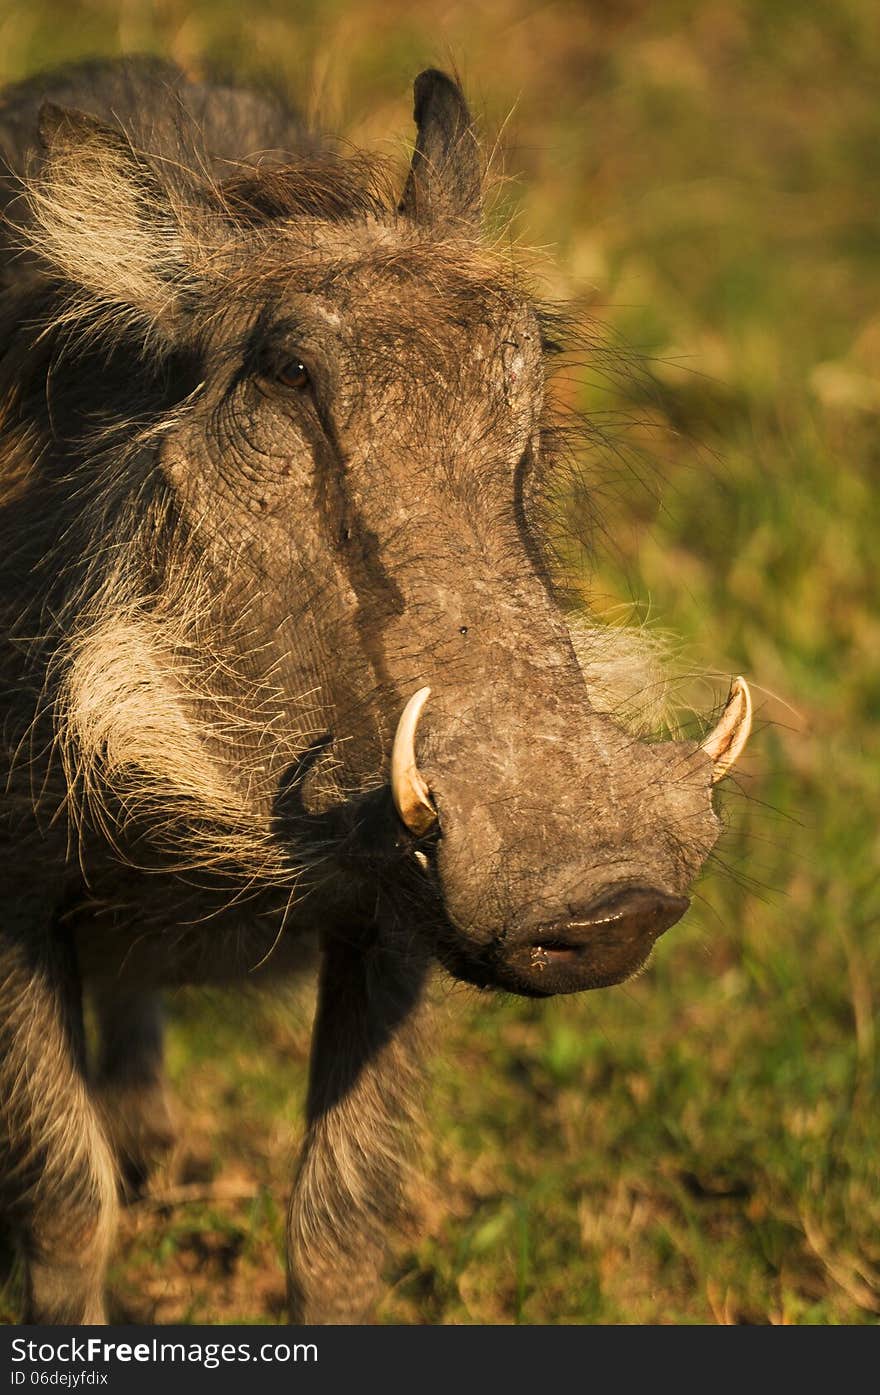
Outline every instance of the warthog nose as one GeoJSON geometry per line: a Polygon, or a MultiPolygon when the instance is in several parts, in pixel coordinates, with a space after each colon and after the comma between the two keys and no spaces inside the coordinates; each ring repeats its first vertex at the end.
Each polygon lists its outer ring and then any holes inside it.
{"type": "Polygon", "coordinates": [[[684,915],[690,903],[688,898],[669,894],[653,887],[638,886],[611,889],[585,907],[574,911],[569,918],[547,928],[545,939],[540,932],[532,938],[534,942],[574,950],[585,947],[610,934],[619,942],[623,940],[654,941],[684,915]]]}
{"type": "Polygon", "coordinates": [[[515,976],[519,991],[546,995],[605,986],[627,979],[644,965],[656,940],[683,916],[690,904],[687,897],[669,894],[655,887],[630,884],[608,888],[582,907],[570,907],[566,917],[534,927],[505,957],[503,976],[515,976]]]}

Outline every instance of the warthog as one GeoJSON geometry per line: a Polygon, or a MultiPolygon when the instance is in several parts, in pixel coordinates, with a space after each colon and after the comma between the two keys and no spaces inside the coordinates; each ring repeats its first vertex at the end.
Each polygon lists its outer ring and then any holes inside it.
{"type": "Polygon", "coordinates": [[[542,480],[553,479],[558,438],[543,401],[550,324],[509,255],[480,239],[483,170],[468,111],[457,83],[433,69],[415,80],[416,147],[402,190],[384,165],[308,133],[281,103],[243,89],[194,83],[165,63],[135,60],[74,66],[7,89],[0,111],[3,203],[0,578],[4,779],[0,946],[0,1196],[25,1258],[27,1318],[43,1322],[99,1322],[120,1177],[141,1176],[169,1131],[156,994],[163,984],[244,978],[258,968],[319,967],[305,1138],[289,1208],[289,1303],[295,1321],[357,1321],[371,1304],[389,1236],[406,1213],[404,1139],[419,1067],[419,1006],[434,962],[469,984],[540,996],[602,987],[630,977],[688,905],[687,891],[719,833],[711,792],[746,742],[749,692],[739,679],[717,727],[701,742],[638,739],[599,702],[601,662],[585,629],[575,641],[541,541],[542,480]],[[101,1042],[87,1063],[81,986],[93,995],[101,1042]]]}

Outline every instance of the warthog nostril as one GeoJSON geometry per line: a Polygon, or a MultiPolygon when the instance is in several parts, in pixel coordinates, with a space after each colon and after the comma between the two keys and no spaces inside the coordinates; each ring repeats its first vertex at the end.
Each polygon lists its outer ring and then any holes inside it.
{"type": "Polygon", "coordinates": [[[606,889],[584,906],[569,906],[567,915],[520,932],[516,944],[506,944],[495,963],[499,981],[513,986],[515,991],[543,995],[581,991],[623,981],[644,966],[658,937],[680,919],[688,908],[689,899],[646,885],[617,885],[606,889]]]}
{"type": "Polygon", "coordinates": [[[652,887],[630,886],[609,890],[583,908],[576,909],[569,917],[533,932],[533,952],[538,951],[559,962],[576,960],[580,953],[602,944],[652,943],[683,916],[690,904],[688,898],[669,894],[652,887]]]}

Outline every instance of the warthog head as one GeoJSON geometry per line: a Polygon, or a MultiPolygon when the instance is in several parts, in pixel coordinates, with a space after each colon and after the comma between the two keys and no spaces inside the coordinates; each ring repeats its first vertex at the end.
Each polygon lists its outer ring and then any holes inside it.
{"type": "Polygon", "coordinates": [[[128,827],[152,821],[170,847],[188,840],[191,863],[242,865],[252,882],[300,878],[307,911],[327,923],[374,922],[429,937],[432,950],[458,978],[538,996],[604,986],[637,972],[660,935],[686,912],[688,890],[719,833],[710,795],[748,737],[750,703],[740,679],[718,727],[703,742],[639,740],[597,704],[588,642],[576,652],[535,531],[540,482],[553,474],[553,438],[544,407],[547,323],[510,258],[480,240],[482,168],[460,89],[436,71],[416,82],[417,143],[403,195],[393,197],[377,165],[321,150],[197,169],[143,152],[141,139],[73,111],[43,109],[44,157],[30,184],[31,244],[64,292],[57,318],[75,369],[67,396],[59,373],[54,423],[80,461],[86,436],[93,468],[77,502],[96,540],[81,564],[79,630],[69,648],[63,700],[75,787],[123,807],[128,827]],[[129,539],[108,557],[107,537],[129,539]]]}

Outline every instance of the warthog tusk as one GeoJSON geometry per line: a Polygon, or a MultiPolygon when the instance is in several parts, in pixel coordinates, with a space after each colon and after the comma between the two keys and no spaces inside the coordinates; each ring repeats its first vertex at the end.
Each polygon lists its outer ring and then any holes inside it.
{"type": "Polygon", "coordinates": [[[423,687],[411,697],[404,708],[397,727],[391,754],[391,787],[394,804],[401,819],[413,834],[421,837],[437,822],[438,816],[430,797],[428,787],[417,767],[414,744],[415,734],[422,711],[431,691],[430,687],[423,687]]]}
{"type": "Polygon", "coordinates": [[[719,722],[707,738],[701,743],[701,747],[714,763],[712,784],[719,782],[730,770],[736,762],[745,746],[751,730],[752,706],[750,691],[745,680],[739,675],[732,682],[726,706],[719,722]]]}

